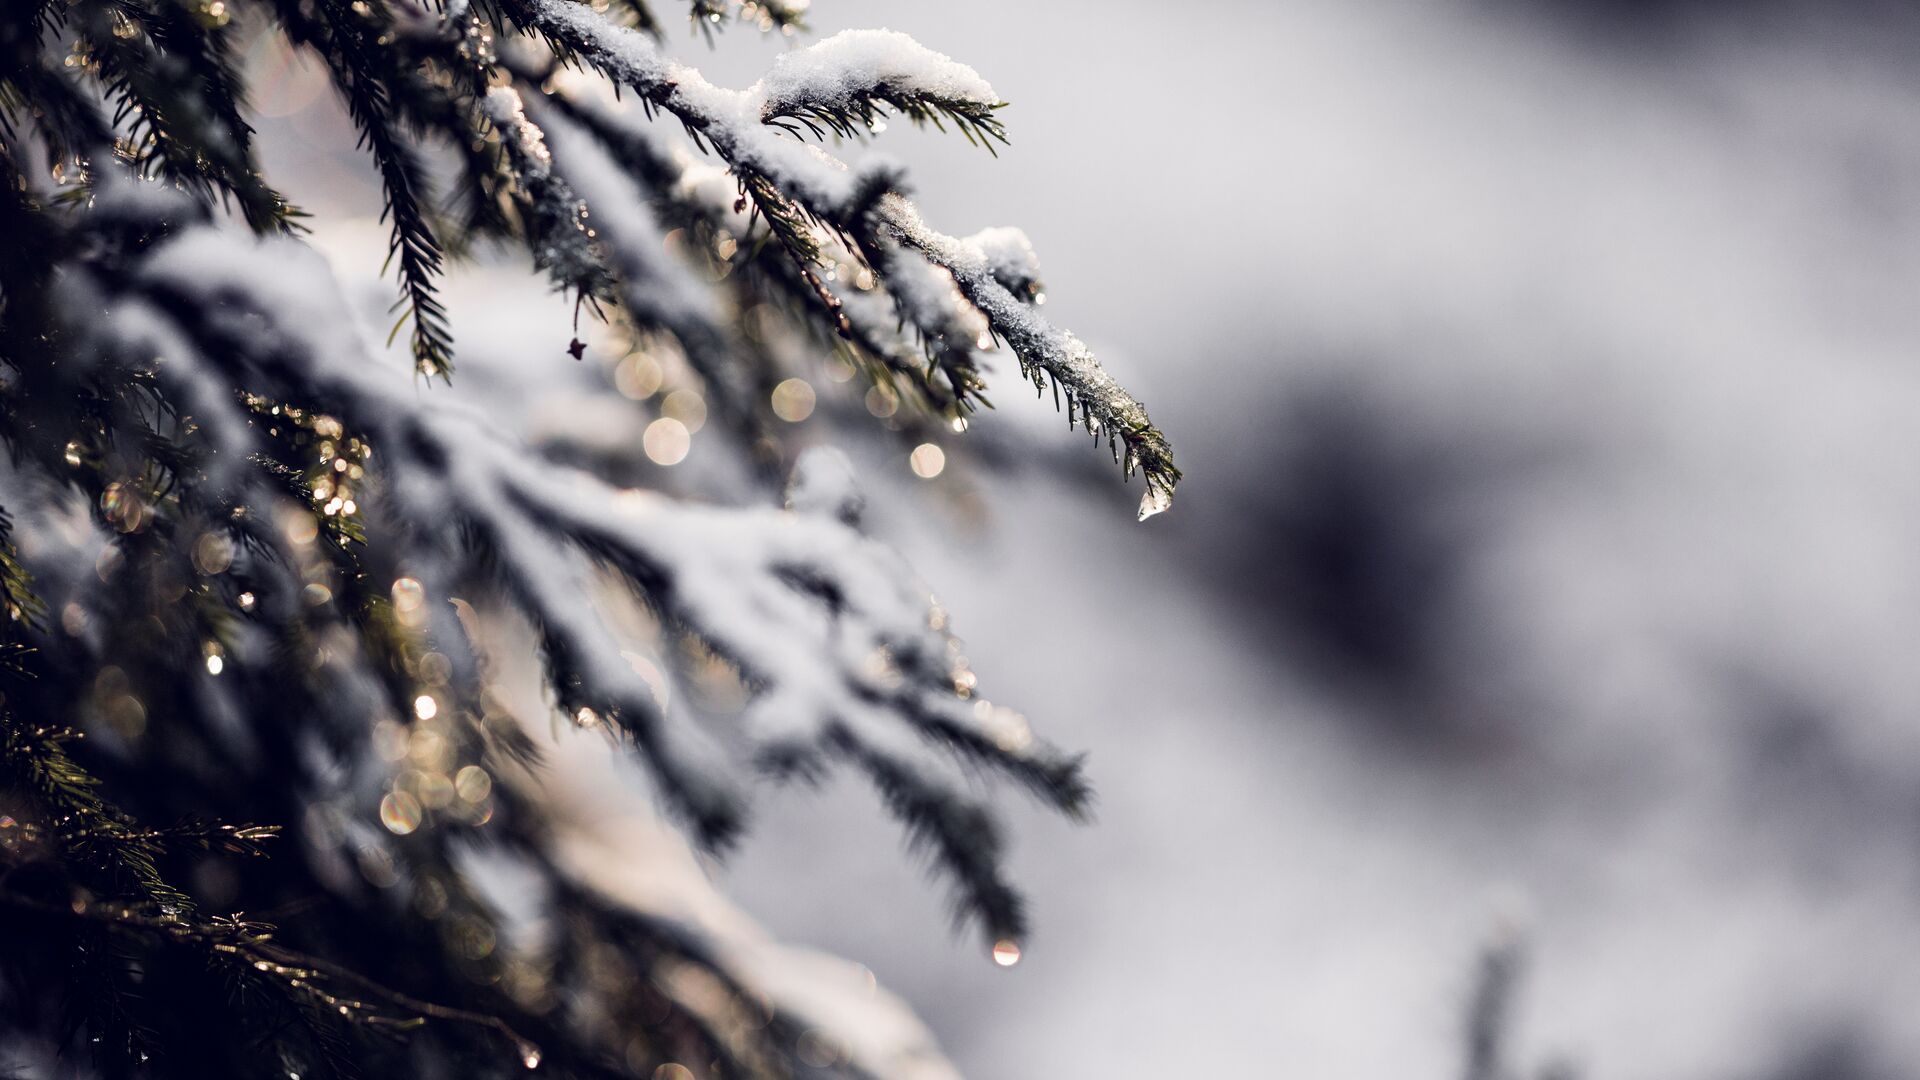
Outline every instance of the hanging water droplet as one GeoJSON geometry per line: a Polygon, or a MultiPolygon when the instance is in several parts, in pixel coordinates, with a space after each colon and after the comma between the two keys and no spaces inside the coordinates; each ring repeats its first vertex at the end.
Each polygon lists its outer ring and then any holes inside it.
{"type": "Polygon", "coordinates": [[[526,1068],[530,1070],[538,1068],[542,1060],[542,1055],[540,1050],[530,1043],[522,1043],[519,1048],[522,1062],[526,1068]]]}
{"type": "Polygon", "coordinates": [[[1170,508],[1172,500],[1172,491],[1150,483],[1140,502],[1137,520],[1143,522],[1149,518],[1165,511],[1170,508]]]}
{"type": "Polygon", "coordinates": [[[1021,958],[1022,951],[1018,943],[1011,939],[1004,938],[995,942],[992,951],[992,958],[997,966],[1010,967],[1018,963],[1021,958]]]}

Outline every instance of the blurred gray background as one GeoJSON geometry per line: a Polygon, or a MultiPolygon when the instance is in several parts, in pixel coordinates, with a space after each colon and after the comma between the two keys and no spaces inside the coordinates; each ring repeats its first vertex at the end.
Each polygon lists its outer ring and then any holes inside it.
{"type": "MultiPolygon", "coordinates": [[[[1171,514],[1133,525],[1131,492],[1008,372],[974,439],[1016,438],[1062,466],[914,481],[891,446],[861,451],[877,532],[905,549],[947,606],[991,697],[1018,706],[1054,741],[1090,751],[1099,820],[1077,828],[1008,799],[1037,930],[1021,965],[1001,971],[949,929],[940,891],[900,855],[893,828],[859,784],[772,793],[718,880],[775,933],[864,962],[917,1009],[969,1077],[1454,1077],[1476,953],[1493,935],[1524,933],[1530,962],[1515,1015],[1516,1058],[1611,1080],[1862,1080],[1920,1071],[1920,260],[1920,20],[1902,4],[1509,0],[1215,2],[815,0],[815,32],[888,25],[977,67],[1006,99],[1013,144],[997,157],[896,124],[875,148],[908,164],[928,219],[954,234],[1005,222],[1027,228],[1049,279],[1049,316],[1078,331],[1151,409],[1188,473],[1171,514]],[[939,489],[969,483],[986,512],[961,511],[939,489]]],[[[377,245],[372,198],[291,75],[263,100],[271,171],[323,215],[323,248],[377,245]]],[[[524,276],[522,317],[504,311],[498,282],[454,293],[453,320],[467,355],[551,354],[565,308],[524,276]]],[[[745,86],[782,46],[737,28],[714,51],[682,32],[674,46],[719,82],[745,86]]]]}

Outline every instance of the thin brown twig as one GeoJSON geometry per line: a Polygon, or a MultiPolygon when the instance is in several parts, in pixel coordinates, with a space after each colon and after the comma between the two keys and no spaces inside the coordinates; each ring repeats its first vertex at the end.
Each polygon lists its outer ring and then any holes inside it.
{"type": "MultiPolygon", "coordinates": [[[[368,977],[323,958],[266,942],[266,931],[253,931],[235,915],[230,927],[197,925],[171,918],[148,916],[129,907],[79,902],[64,907],[0,892],[0,905],[43,915],[92,923],[112,930],[155,936],[173,943],[193,943],[242,958],[259,970],[286,977],[290,987],[311,993],[346,1012],[364,1010],[365,1003],[339,999],[308,982],[308,972],[344,983],[399,1010],[416,1014],[415,1023],[428,1018],[489,1028],[511,1040],[517,1053],[537,1060],[538,1048],[499,1016],[427,1001],[383,985],[368,977]]],[[[368,1015],[368,1022],[392,1022],[394,1018],[368,1015]]]]}

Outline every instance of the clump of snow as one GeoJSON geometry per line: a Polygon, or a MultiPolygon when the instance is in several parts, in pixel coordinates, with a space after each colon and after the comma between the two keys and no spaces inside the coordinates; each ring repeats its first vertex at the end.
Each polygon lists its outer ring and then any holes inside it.
{"type": "Polygon", "coordinates": [[[762,123],[761,92],[726,89],[713,84],[695,68],[669,60],[646,34],[611,22],[584,5],[558,0],[534,0],[532,6],[539,28],[571,46],[627,86],[662,105],[711,144],[734,169],[755,171],[772,179],[783,192],[832,219],[852,215],[871,184],[889,180],[896,170],[889,162],[870,158],[852,169],[817,146],[797,141],[762,123]]]}
{"type": "Polygon", "coordinates": [[[851,461],[842,450],[824,445],[809,448],[801,454],[794,466],[787,490],[787,506],[798,512],[833,517],[849,524],[857,524],[864,507],[864,498],[858,488],[851,461]]]}
{"type": "Polygon", "coordinates": [[[843,110],[882,90],[898,95],[944,101],[995,104],[1000,100],[991,86],[975,69],[922,45],[903,32],[880,30],[845,30],[803,49],[777,57],[772,70],[748,92],[759,100],[766,115],[811,106],[843,110]]]}
{"type": "Polygon", "coordinates": [[[543,171],[551,166],[551,157],[540,129],[527,119],[520,94],[509,86],[495,86],[488,91],[483,101],[483,107],[488,116],[514,143],[530,164],[543,171]]]}
{"type": "Polygon", "coordinates": [[[994,278],[1018,297],[1028,298],[1034,295],[1039,287],[1040,273],[1038,256],[1026,233],[1017,227],[1001,226],[984,229],[964,239],[982,253],[994,278]]]}
{"type": "Polygon", "coordinates": [[[897,247],[877,254],[886,275],[887,285],[905,313],[923,332],[935,337],[950,335],[961,341],[975,341],[990,330],[987,318],[962,295],[951,273],[920,258],[896,256],[897,247]]]}

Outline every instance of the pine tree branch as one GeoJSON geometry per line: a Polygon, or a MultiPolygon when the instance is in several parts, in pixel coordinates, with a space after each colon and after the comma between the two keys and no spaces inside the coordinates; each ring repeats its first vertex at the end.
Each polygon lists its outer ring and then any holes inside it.
{"type": "MultiPolygon", "coordinates": [[[[141,780],[136,804],[182,823],[153,829],[128,818],[58,745],[28,745],[16,759],[40,803],[69,807],[60,875],[97,882],[79,910],[116,924],[89,934],[98,1017],[120,1070],[169,1034],[173,1003],[142,997],[209,951],[243,1011],[272,1013],[258,1043],[209,1068],[278,1056],[291,1072],[359,1057],[339,1011],[371,1030],[486,1027],[571,1075],[612,1077],[665,1061],[596,1026],[616,995],[567,962],[492,948],[507,926],[460,863],[485,836],[530,868],[551,917],[603,928],[618,957],[649,979],[683,971],[717,993],[679,991],[669,1017],[627,1015],[650,1038],[668,1024],[693,1062],[763,1076],[793,1064],[801,1027],[780,1017],[744,1034],[729,1009],[753,1004],[730,956],[660,922],[611,922],[568,900],[580,870],[543,862],[539,796],[497,770],[535,757],[523,732],[481,688],[491,676],[473,605],[529,623],[554,705],[632,743],[667,801],[711,847],[738,830],[753,769],[807,778],[844,766],[863,774],[996,945],[1025,933],[1020,899],[1003,874],[1004,839],[975,775],[996,773],[1071,816],[1090,803],[1080,760],[1037,739],[1019,714],[981,698],[942,611],[899,556],[862,534],[852,488],[802,455],[787,509],[706,507],[628,491],[538,457],[492,418],[380,371],[311,252],[291,242],[254,243],[211,227],[223,202],[262,228],[290,214],[258,179],[228,19],[270,11],[287,41],[318,54],[379,174],[416,368],[445,377],[452,345],[437,292],[446,254],[487,235],[522,241],[556,282],[588,302],[617,302],[634,329],[677,342],[713,410],[771,477],[792,449],[773,385],[826,344],[952,421],[985,402],[982,358],[1000,338],[1037,385],[1060,387],[1165,498],[1177,476],[1158,433],[1075,339],[1038,320],[1039,272],[1023,236],[999,230],[956,241],[917,223],[892,166],[848,167],[799,134],[861,139],[895,114],[1003,142],[998,97],[974,71],[891,33],[842,35],[784,58],[749,90],[725,91],[658,51],[643,1],[451,0],[438,12],[411,0],[238,0],[184,7],[171,0],[30,1],[0,35],[0,231],[31,249],[0,261],[0,431],[21,468],[51,482],[25,499],[29,561],[16,558],[0,516],[0,601],[21,612],[38,592],[61,614],[59,628],[19,624],[27,641],[62,635],[58,654],[0,650],[0,661],[59,674],[22,703],[61,719],[125,702],[139,714],[106,714],[129,752],[101,759],[102,776],[137,779],[158,747],[192,766],[141,780]],[[265,832],[199,824],[201,808],[278,807],[309,855],[249,876],[269,908],[307,901],[302,953],[285,950],[258,925],[204,918],[160,875],[183,850],[255,851],[265,832]],[[599,604],[610,581],[636,590],[666,640],[745,691],[737,738],[722,746],[621,649],[599,604]],[[586,106],[494,40],[524,33],[549,44],[558,63],[606,73],[718,164],[694,166],[610,111],[586,106]],[[76,506],[87,555],[41,561],[61,500],[76,506]],[[68,69],[49,69],[41,54],[69,26],[85,43],[68,69]],[[429,185],[428,154],[450,149],[453,163],[444,208],[429,185]],[[88,166],[47,191],[38,141],[59,160],[88,166]],[[130,180],[109,146],[120,135],[125,156],[166,182],[130,180]],[[454,1000],[390,989],[464,985],[454,1000]],[[99,89],[123,111],[110,122],[88,96],[99,89]],[[378,963],[347,962],[362,933],[378,963]],[[463,951],[466,927],[488,936],[483,952],[463,951]]],[[[701,30],[719,13],[767,30],[796,28],[804,3],[693,3],[701,30]]],[[[420,1058],[468,1074],[479,1049],[427,1035],[420,1058]]],[[[63,894],[28,890],[11,876],[0,893],[62,908],[63,894]]]]}
{"type": "Polygon", "coordinates": [[[974,69],[925,48],[906,35],[891,31],[846,31],[779,58],[771,71],[751,91],[760,100],[759,121],[800,137],[802,128],[822,139],[829,133],[844,138],[858,138],[884,130],[889,108],[920,126],[930,123],[943,132],[949,123],[969,142],[994,152],[994,142],[1006,143],[1006,128],[995,113],[1005,105],[974,69]]]}
{"type": "MultiPolygon", "coordinates": [[[[898,183],[889,166],[850,169],[802,144],[779,138],[759,117],[768,91],[765,81],[746,93],[719,89],[691,69],[666,60],[648,38],[609,23],[584,6],[564,0],[514,0],[508,8],[516,20],[537,30],[678,119],[697,145],[710,146],[740,178],[744,189],[773,225],[802,267],[818,247],[798,238],[808,217],[852,238],[881,232],[952,275],[967,301],[986,315],[994,335],[1010,343],[1030,379],[1044,375],[1065,390],[1070,421],[1084,422],[1095,439],[1106,439],[1126,475],[1141,471],[1148,489],[1141,503],[1141,520],[1167,508],[1180,476],[1165,436],[1152,426],[1144,408],[1117,384],[1079,339],[1046,323],[994,277],[995,264],[982,249],[929,229],[905,198],[887,191],[898,183]]],[[[771,86],[791,108],[811,93],[830,103],[858,67],[860,49],[836,48],[797,64],[793,90],[777,79],[771,86]]],[[[911,69],[923,83],[960,97],[977,90],[965,69],[936,54],[912,55],[911,69]]],[[[845,319],[833,294],[821,287],[821,300],[837,323],[845,319]]]]}
{"type": "Polygon", "coordinates": [[[281,9],[292,38],[313,48],[324,60],[361,136],[360,145],[372,154],[381,177],[385,201],[383,220],[392,222],[388,260],[397,270],[402,292],[394,308],[402,312],[393,333],[411,322],[411,349],[417,372],[449,379],[453,365],[452,340],[444,306],[438,298],[436,280],[443,273],[441,245],[428,220],[426,178],[413,147],[399,129],[393,89],[404,81],[405,70],[394,68],[391,52],[380,44],[380,35],[391,32],[391,22],[371,14],[385,11],[384,4],[359,17],[345,0],[319,0],[325,20],[306,17],[298,8],[284,3],[281,9]]]}
{"type": "Polygon", "coordinates": [[[96,72],[111,99],[119,102],[114,123],[127,125],[129,153],[146,175],[164,175],[196,191],[235,200],[250,226],[260,232],[293,230],[299,213],[263,181],[250,150],[250,130],[241,118],[231,90],[237,79],[231,70],[220,27],[187,29],[179,23],[186,16],[170,7],[150,8],[133,0],[81,0],[73,6],[83,63],[96,72]]]}
{"type": "MultiPolygon", "coordinates": [[[[229,366],[228,378],[283,396],[302,396],[369,433],[395,476],[411,477],[396,503],[423,524],[457,522],[485,550],[517,601],[543,631],[554,685],[570,709],[588,708],[631,733],[672,799],[711,841],[723,841],[738,819],[732,785],[678,735],[593,616],[584,577],[551,555],[556,542],[593,555],[642,589],[668,620],[735,662],[758,693],[745,718],[765,761],[785,769],[804,765],[836,747],[854,746],[869,774],[897,788],[909,776],[927,780],[889,796],[918,819],[908,823],[940,839],[944,865],[968,874],[993,861],[992,850],[959,858],[969,838],[992,839],[956,825],[985,815],[984,808],[953,784],[934,783],[931,761],[908,749],[913,741],[933,740],[1002,766],[1066,809],[1077,808],[1085,793],[1074,764],[1041,743],[995,740],[955,674],[944,634],[933,629],[925,592],[895,555],[830,519],[693,507],[615,491],[580,475],[558,484],[551,469],[533,467],[516,447],[463,418],[421,412],[353,362],[343,365],[306,330],[272,320],[289,298],[267,294],[253,266],[269,259],[288,274],[287,256],[239,247],[203,231],[163,248],[137,278],[136,293],[172,315],[206,355],[229,366]],[[195,319],[215,297],[218,305],[258,316],[247,340],[195,319]],[[823,618],[839,629],[821,653],[795,645],[817,638],[823,618]],[[931,815],[926,807],[948,797],[972,806],[931,815]],[[968,740],[952,737],[971,726],[984,732],[968,740]]],[[[993,877],[981,875],[964,883],[971,906],[999,933],[1016,929],[993,877]]]]}
{"type": "Polygon", "coordinates": [[[10,624],[19,624],[18,628],[9,624],[4,637],[11,638],[21,630],[37,630],[46,612],[46,604],[34,593],[31,575],[20,561],[12,539],[12,520],[4,507],[0,507],[0,608],[0,612],[10,624]]]}
{"type": "Polygon", "coordinates": [[[269,978],[294,997],[311,1000],[312,1005],[371,1026],[404,1030],[419,1026],[429,1019],[486,1029],[500,1034],[533,1069],[541,1060],[541,1050],[499,1016],[438,1004],[386,986],[335,962],[273,943],[274,926],[239,919],[193,919],[145,914],[125,905],[82,903],[56,906],[0,890],[0,906],[52,920],[82,923],[158,945],[195,948],[204,952],[210,961],[224,961],[269,978]],[[376,1003],[407,1015],[376,1012],[376,1003]]]}
{"type": "Polygon", "coordinates": [[[979,246],[937,232],[926,226],[909,202],[889,194],[874,208],[878,231],[917,252],[952,275],[963,296],[988,318],[994,334],[1010,343],[1030,379],[1044,374],[1065,390],[1070,420],[1076,411],[1094,438],[1124,446],[1123,470],[1129,476],[1140,470],[1149,488],[1141,503],[1141,520],[1166,508],[1181,474],[1173,462],[1169,443],[1150,421],[1143,406],[1124,391],[1097,362],[1087,346],[1070,333],[1053,327],[1011,292],[996,271],[997,263],[979,246]]]}

